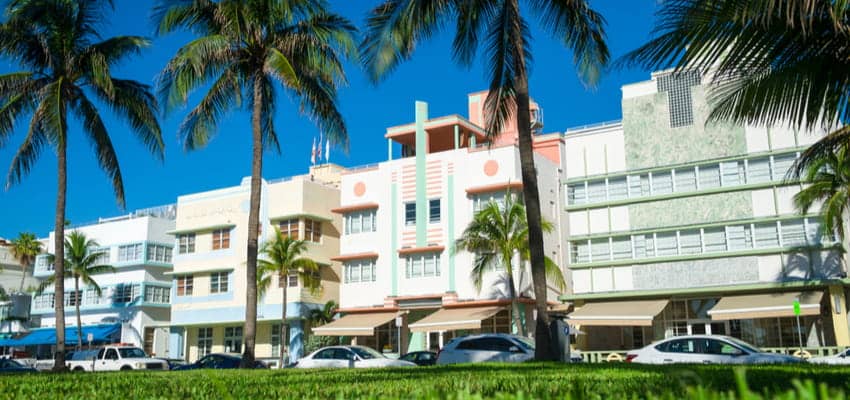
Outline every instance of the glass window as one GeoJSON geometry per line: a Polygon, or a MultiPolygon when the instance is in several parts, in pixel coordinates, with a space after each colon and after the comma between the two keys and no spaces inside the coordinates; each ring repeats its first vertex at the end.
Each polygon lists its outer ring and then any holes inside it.
{"type": "Polygon", "coordinates": [[[405,225],[411,226],[416,224],[416,203],[404,203],[405,215],[405,225]]]}
{"type": "Polygon", "coordinates": [[[147,248],[147,262],[168,263],[172,263],[172,248],[168,246],[148,243],[147,248]]]}
{"type": "Polygon", "coordinates": [[[608,200],[613,201],[626,199],[629,198],[627,177],[623,176],[622,177],[610,178],[608,182],[608,200]]]}
{"type": "Polygon", "coordinates": [[[279,223],[279,229],[282,237],[290,237],[293,239],[297,240],[300,238],[299,231],[299,219],[288,219],[286,220],[281,220],[279,223]]]}
{"type": "Polygon", "coordinates": [[[103,249],[99,249],[92,252],[92,254],[96,254],[96,258],[93,265],[109,265],[110,261],[110,252],[108,248],[103,249]]]}
{"type": "Polygon", "coordinates": [[[440,199],[430,199],[429,202],[429,223],[439,223],[441,216],[441,203],[440,199]]]}
{"type": "Polygon", "coordinates": [[[65,293],[64,302],[65,306],[75,306],[79,303],[81,305],[82,295],[81,291],[73,291],[65,293]]]}
{"type": "MultiPolygon", "coordinates": [[[[578,204],[583,204],[587,202],[585,186],[585,182],[578,182],[580,183],[568,184],[567,187],[567,200],[569,205],[578,204]]],[[[475,205],[479,207],[474,211],[479,211],[481,207],[477,204],[475,205]]]]}
{"type": "Polygon", "coordinates": [[[369,210],[364,210],[347,213],[345,215],[345,234],[355,234],[363,232],[376,232],[376,209],[371,209],[369,210]]]}
{"type": "Polygon", "coordinates": [[[628,183],[628,187],[629,197],[632,198],[644,196],[649,196],[649,186],[648,175],[630,175],[627,179],[628,183]]]}
{"type": "Polygon", "coordinates": [[[287,283],[288,287],[297,287],[298,285],[298,275],[296,274],[291,274],[287,276],[287,283]]]}
{"type": "Polygon", "coordinates": [[[743,165],[743,161],[730,161],[721,163],[722,177],[722,186],[732,186],[742,184],[744,183],[743,165]]]}
{"type": "MultiPolygon", "coordinates": [[[[504,209],[506,192],[504,191],[497,191],[495,192],[491,192],[475,194],[472,199],[473,203],[473,212],[476,213],[487,206],[490,202],[494,202],[498,205],[500,209],[504,209]]],[[[584,183],[581,184],[583,191],[584,183]]],[[[511,194],[513,197],[514,195],[512,192],[511,194]]]]}
{"type": "Polygon", "coordinates": [[[227,249],[230,247],[230,229],[220,229],[218,230],[214,230],[212,234],[212,250],[227,249]]]}
{"type": "Polygon", "coordinates": [[[203,357],[211,353],[212,346],[213,340],[213,330],[210,326],[205,328],[198,328],[197,346],[198,348],[198,357],[203,357]]]}
{"type": "Polygon", "coordinates": [[[222,293],[228,291],[228,272],[217,272],[210,275],[210,293],[222,293]]]}
{"type": "MultiPolygon", "coordinates": [[[[279,357],[281,349],[281,331],[282,325],[278,323],[271,325],[271,338],[272,356],[279,357]]],[[[288,336],[284,338],[284,343],[289,343],[288,335],[285,336],[288,336]]]]}
{"type": "Polygon", "coordinates": [[[344,267],[344,283],[372,282],[376,281],[375,259],[361,259],[359,260],[353,260],[345,262],[344,267]]]}
{"type": "Polygon", "coordinates": [[[440,276],[440,267],[439,263],[440,255],[439,253],[422,253],[418,254],[411,254],[406,257],[406,278],[415,278],[440,276]]]}
{"type": "Polygon", "coordinates": [[[571,255],[571,261],[574,263],[586,263],[590,261],[590,249],[587,241],[570,241],[571,255]]]}
{"type": "Polygon", "coordinates": [[[703,232],[705,243],[705,251],[706,253],[726,251],[726,231],[724,227],[712,227],[710,228],[705,228],[703,232]]]}
{"type": "Polygon", "coordinates": [[[735,226],[730,226],[726,227],[726,232],[729,244],[729,251],[745,250],[753,248],[752,234],[750,225],[739,225],[735,226]]]}
{"type": "Polygon", "coordinates": [[[145,290],[144,300],[145,302],[161,304],[166,304],[170,303],[170,289],[166,287],[146,285],[145,290]]]}
{"type": "Polygon", "coordinates": [[[702,253],[702,247],[700,235],[700,230],[685,230],[680,232],[679,236],[680,252],[681,255],[694,254],[698,254],[702,253]]]}
{"type": "Polygon", "coordinates": [[[765,157],[761,158],[756,158],[748,160],[747,165],[747,183],[751,184],[771,181],[770,157],[765,157]]]}
{"type": "Polygon", "coordinates": [[[649,235],[639,235],[633,236],[634,248],[635,253],[635,257],[639,259],[641,258],[654,257],[655,255],[655,250],[653,237],[650,233],[649,235]]]}
{"type": "Polygon", "coordinates": [[[322,229],[322,222],[316,220],[306,219],[304,220],[305,226],[305,235],[304,240],[316,243],[321,243],[322,229]]]}
{"type": "Polygon", "coordinates": [[[226,327],[224,337],[224,351],[230,353],[241,353],[242,340],[243,334],[243,327],[238,326],[236,327],[226,327]]]}
{"type": "Polygon", "coordinates": [[[755,243],[757,248],[773,248],[779,246],[777,226],[776,222],[770,222],[768,223],[763,223],[755,224],[755,243]]]}
{"type": "Polygon", "coordinates": [[[699,185],[701,190],[716,188],[721,186],[720,170],[718,165],[708,165],[704,166],[699,166],[699,185]]]}
{"type": "Polygon", "coordinates": [[[819,220],[813,219],[807,219],[807,237],[808,243],[813,244],[821,244],[822,240],[821,224],[819,220]]]}
{"type": "Polygon", "coordinates": [[[193,292],[193,275],[184,275],[175,277],[177,281],[177,285],[176,296],[191,296],[193,292]]]}
{"type": "Polygon", "coordinates": [[[628,259],[632,258],[632,251],[631,236],[624,236],[622,237],[616,237],[612,239],[612,251],[614,260],[628,259]]]}
{"type": "Polygon", "coordinates": [[[588,187],[588,202],[590,203],[603,202],[607,200],[606,184],[604,180],[598,180],[596,181],[588,182],[587,189],[588,187]]]}
{"type": "Polygon", "coordinates": [[[660,195],[673,193],[672,173],[668,171],[669,172],[657,172],[652,174],[652,195],[660,195]]]}
{"type": "Polygon", "coordinates": [[[783,247],[790,247],[805,246],[807,243],[805,230],[805,226],[802,220],[793,220],[789,221],[781,221],[782,243],[783,247]]]}
{"type": "Polygon", "coordinates": [[[675,169],[675,192],[688,192],[697,190],[696,181],[696,175],[695,170],[692,166],[691,168],[675,169]]]}
{"type": "Polygon", "coordinates": [[[84,295],[83,304],[90,305],[96,305],[101,303],[101,297],[99,296],[98,295],[96,291],[92,289],[91,289],[84,291],[84,295]]]}
{"type": "Polygon", "coordinates": [[[609,261],[610,259],[610,250],[609,241],[606,237],[601,239],[595,239],[591,240],[591,258],[592,262],[609,261]]]}
{"type": "Polygon", "coordinates": [[[773,180],[778,181],[783,180],[796,159],[796,153],[789,153],[791,154],[779,155],[773,156],[773,166],[772,170],[773,174],[773,180]]]}
{"type": "Polygon", "coordinates": [[[697,353],[697,347],[694,339],[681,339],[669,342],[666,347],[665,352],[676,353],[697,353]]]}
{"type": "Polygon", "coordinates": [[[142,252],[143,244],[138,242],[137,244],[125,245],[119,246],[118,258],[118,262],[125,262],[141,260],[142,256],[142,252]]]}
{"type": "Polygon", "coordinates": [[[195,236],[194,232],[189,234],[182,234],[177,236],[178,240],[178,254],[195,253],[195,236]]]}
{"type": "Polygon", "coordinates": [[[678,254],[676,232],[665,232],[661,233],[656,233],[656,252],[655,256],[661,257],[664,256],[670,256],[678,254]]]}
{"type": "Polygon", "coordinates": [[[137,296],[137,285],[121,285],[115,287],[113,296],[115,303],[129,303],[134,301],[137,296]]]}

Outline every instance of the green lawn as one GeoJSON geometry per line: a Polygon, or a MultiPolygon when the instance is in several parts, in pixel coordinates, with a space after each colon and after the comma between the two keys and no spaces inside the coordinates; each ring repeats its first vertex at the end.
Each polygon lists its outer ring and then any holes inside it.
{"type": "Polygon", "coordinates": [[[143,372],[10,375],[0,376],[0,397],[30,399],[90,399],[101,398],[115,400],[159,398],[234,399],[319,398],[442,398],[465,399],[489,398],[512,399],[620,399],[624,398],[693,399],[771,398],[798,399],[845,398],[844,393],[850,393],[850,367],[780,366],[759,366],[736,371],[746,374],[746,390],[733,368],[712,366],[674,366],[652,367],[622,364],[600,365],[570,365],[530,363],[510,365],[501,364],[374,370],[314,370],[143,372]]]}

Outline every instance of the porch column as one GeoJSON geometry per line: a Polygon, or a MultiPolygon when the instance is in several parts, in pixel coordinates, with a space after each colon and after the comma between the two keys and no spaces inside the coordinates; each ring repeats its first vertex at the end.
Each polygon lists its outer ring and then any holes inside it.
{"type": "Polygon", "coordinates": [[[459,125],[454,125],[454,149],[458,149],[460,146],[460,132],[459,125]]]}
{"type": "Polygon", "coordinates": [[[388,148],[388,161],[391,161],[393,158],[393,146],[392,139],[387,138],[388,148]]]}
{"type": "Polygon", "coordinates": [[[843,347],[850,346],[850,333],[848,325],[847,303],[843,285],[829,285],[828,290],[830,301],[830,314],[832,318],[832,322],[836,341],[836,346],[843,347]]]}

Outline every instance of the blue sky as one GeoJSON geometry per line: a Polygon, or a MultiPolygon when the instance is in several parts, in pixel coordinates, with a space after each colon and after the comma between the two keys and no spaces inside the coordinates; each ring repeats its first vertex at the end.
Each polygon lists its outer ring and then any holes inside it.
{"type": "MultiPolygon", "coordinates": [[[[125,182],[126,210],[118,209],[109,181],[99,169],[89,145],[72,124],[70,133],[67,219],[74,224],[122,214],[131,210],[176,202],[179,195],[236,185],[250,173],[250,125],[245,113],[240,111],[229,116],[207,148],[188,153],[183,151],[177,139],[176,128],[188,109],[180,109],[161,119],[166,147],[165,162],[154,160],[123,123],[104,109],[103,113],[118,153],[125,182]]],[[[339,102],[349,130],[350,146],[348,153],[332,148],[330,161],[346,167],[384,161],[386,156],[385,128],[413,121],[414,100],[429,101],[431,116],[467,113],[467,93],[485,89],[488,82],[480,61],[469,69],[455,65],[450,58],[451,28],[418,47],[413,60],[404,64],[378,86],[372,85],[358,66],[350,63],[347,70],[350,84],[341,90],[339,102]]],[[[531,95],[544,107],[546,132],[563,131],[569,127],[617,119],[621,116],[621,84],[649,79],[649,70],[607,70],[596,89],[587,90],[577,78],[570,53],[540,29],[536,20],[532,20],[534,64],[530,80],[531,95]]],[[[31,231],[44,238],[53,227],[56,187],[56,157],[48,148],[22,183],[0,193],[0,237],[12,238],[22,231],[31,231]]],[[[263,177],[269,179],[305,173],[309,165],[310,147],[318,132],[308,119],[298,114],[296,105],[289,98],[281,97],[276,120],[283,154],[266,153],[263,177]]],[[[648,39],[657,2],[653,0],[621,1],[593,0],[592,5],[606,17],[609,45],[615,59],[648,39]]],[[[192,38],[187,32],[153,39],[153,46],[138,57],[121,66],[113,75],[150,83],[179,46],[192,38]]],[[[153,37],[149,1],[117,0],[115,10],[103,31],[105,36],[128,34],[153,37]]],[[[365,12],[379,0],[331,0],[333,9],[362,27],[365,12]]],[[[5,174],[26,130],[21,127],[0,151],[0,180],[5,187],[5,174]]],[[[14,71],[18,68],[8,60],[0,58],[0,72],[14,71]]]]}

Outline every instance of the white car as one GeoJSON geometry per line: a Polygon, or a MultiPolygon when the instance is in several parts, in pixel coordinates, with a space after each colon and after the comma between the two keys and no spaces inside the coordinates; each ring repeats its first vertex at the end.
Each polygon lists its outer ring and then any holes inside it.
{"type": "Polygon", "coordinates": [[[626,357],[625,362],[648,364],[666,364],[681,363],[704,364],[769,364],[800,363],[801,359],[788,355],[763,352],[750,344],[735,338],[717,335],[694,335],[674,337],[657,342],[640,349],[629,352],[626,357]]]}
{"type": "Polygon", "coordinates": [[[522,362],[534,359],[534,344],[530,339],[514,335],[504,334],[478,334],[453,339],[439,351],[437,361],[437,365],[460,363],[493,362],[522,362]]]}
{"type": "Polygon", "coordinates": [[[816,364],[839,365],[846,365],[850,364],[850,349],[846,349],[836,354],[829,356],[817,357],[813,357],[807,360],[810,363],[816,364]]]}
{"type": "Polygon", "coordinates": [[[382,354],[370,348],[361,346],[333,346],[320,349],[298,360],[293,367],[298,368],[365,368],[388,367],[414,367],[417,365],[407,361],[391,359],[386,357],[382,354]]]}
{"type": "Polygon", "coordinates": [[[118,345],[105,346],[98,351],[82,351],[79,353],[86,353],[90,355],[82,358],[73,357],[73,359],[66,362],[66,366],[72,371],[112,371],[143,370],[168,370],[168,363],[165,361],[148,357],[142,349],[129,345],[118,345]]]}

